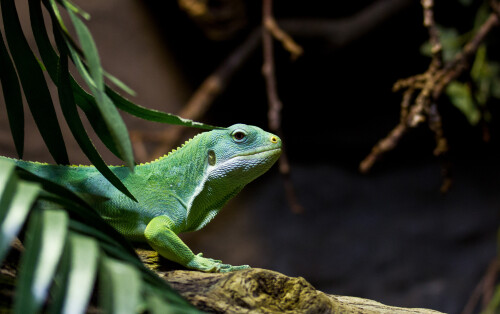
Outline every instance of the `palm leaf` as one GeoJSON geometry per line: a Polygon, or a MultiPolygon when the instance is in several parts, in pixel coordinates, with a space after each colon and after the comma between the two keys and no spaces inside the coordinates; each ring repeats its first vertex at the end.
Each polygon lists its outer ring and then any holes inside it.
{"type": "Polygon", "coordinates": [[[0,83],[1,83],[8,116],[9,124],[18,156],[22,158],[23,154],[24,138],[24,114],[21,91],[18,80],[17,74],[11,60],[4,42],[2,34],[0,32],[0,83]]]}
{"type": "Polygon", "coordinates": [[[67,122],[74,137],[88,158],[103,175],[109,181],[123,193],[132,199],[135,200],[134,196],[130,193],[123,183],[119,179],[108,167],[95,148],[87,134],[78,113],[71,88],[66,52],[62,46],[60,48],[61,53],[59,71],[58,70],[59,96],[62,110],[67,122]]]}
{"type": "Polygon", "coordinates": [[[25,239],[26,252],[22,256],[14,304],[14,313],[34,313],[39,312],[45,301],[48,295],[50,286],[61,257],[67,233],[68,217],[66,212],[58,210],[46,210],[42,211],[34,211],[31,216],[25,239]]]}
{"type": "MultiPolygon", "coordinates": [[[[75,194],[63,187],[15,167],[12,160],[0,157],[0,263],[6,255],[13,240],[20,235],[25,248],[21,260],[13,312],[84,313],[96,286],[100,289],[97,307],[114,312],[133,311],[146,311],[154,313],[194,313],[198,312],[175,292],[166,282],[144,266],[127,240],[105,222],[91,207],[75,194]],[[124,274],[132,281],[123,282],[124,274]]],[[[130,88],[102,69],[97,49],[90,33],[81,18],[88,19],[88,14],[66,0],[41,0],[50,16],[59,54],[52,45],[46,31],[40,0],[29,1],[31,25],[40,57],[40,62],[28,45],[20,26],[14,0],[0,0],[1,9],[8,49],[0,36],[0,79],[4,92],[11,129],[18,154],[22,156],[24,123],[22,107],[21,86],[38,128],[51,154],[58,163],[68,163],[66,151],[48,87],[42,71],[46,71],[57,88],[63,115],[80,147],[101,173],[122,192],[128,192],[120,181],[110,172],[89,138],[76,109],[78,105],[88,118],[93,129],[106,146],[129,166],[133,168],[133,157],[128,132],[117,109],[150,121],[210,129],[214,127],[136,105],[113,90],[106,84],[106,80],[128,93],[134,94],[130,88]],[[58,2],[68,14],[77,34],[78,43],[71,38],[63,21],[58,2]],[[68,71],[68,55],[87,85],[89,92],[83,89],[68,71]]]]}
{"type": "MultiPolygon", "coordinates": [[[[35,40],[43,62],[53,82],[58,86],[57,67],[59,62],[59,58],[50,41],[46,30],[40,1],[29,1],[30,21],[35,40]]],[[[108,149],[115,154],[118,158],[122,159],[100,113],[95,102],[93,96],[89,94],[76,82],[74,78],[70,74],[71,87],[76,103],[82,109],[95,132],[108,149]]],[[[56,38],[60,37],[60,29],[54,26],[54,35],[56,38]]],[[[56,21],[55,12],[49,11],[56,21]]],[[[46,5],[50,8],[49,4],[46,5]]]]}
{"type": "Polygon", "coordinates": [[[28,104],[41,135],[55,161],[61,164],[68,164],[69,162],[65,147],[64,142],[48,87],[39,64],[36,58],[31,50],[25,37],[22,31],[14,0],[1,0],[2,15],[4,24],[6,37],[24,92],[28,104]]]}
{"type": "Polygon", "coordinates": [[[37,312],[44,308],[53,313],[84,313],[96,284],[99,289],[99,307],[107,312],[116,313],[143,311],[155,306],[180,313],[199,313],[161,279],[143,265],[126,240],[98,216],[91,207],[72,192],[63,187],[20,169],[16,170],[13,161],[5,158],[0,158],[0,202],[3,213],[0,222],[0,231],[3,257],[7,251],[10,243],[19,233],[26,220],[29,219],[24,238],[25,249],[22,256],[14,302],[14,313],[28,313],[37,312]]]}
{"type": "Polygon", "coordinates": [[[69,244],[65,250],[65,254],[61,262],[59,273],[59,285],[55,277],[55,286],[53,290],[53,301],[49,312],[56,313],[84,313],[86,309],[94,287],[98,267],[99,247],[96,240],[70,231],[69,240],[69,244]]]}
{"type": "Polygon", "coordinates": [[[106,313],[128,313],[132,314],[138,312],[138,308],[140,301],[140,294],[141,284],[140,275],[132,265],[121,262],[114,259],[103,256],[101,260],[102,265],[100,273],[101,290],[100,288],[100,302],[103,308],[106,313]]]}

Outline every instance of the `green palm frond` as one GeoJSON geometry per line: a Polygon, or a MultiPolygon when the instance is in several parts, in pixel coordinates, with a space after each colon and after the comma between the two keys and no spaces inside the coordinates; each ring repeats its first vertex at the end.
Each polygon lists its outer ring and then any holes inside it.
{"type": "Polygon", "coordinates": [[[32,52],[22,31],[14,0],[1,0],[0,4],[8,47],[0,35],[0,64],[2,68],[0,79],[3,89],[10,124],[18,156],[22,157],[24,137],[24,121],[22,108],[21,85],[30,110],[45,143],[54,160],[60,164],[68,164],[69,161],[54,107],[43,72],[45,69],[53,82],[58,88],[59,101],[66,120],[85,155],[112,184],[129,197],[134,198],[126,188],[112,172],[107,170],[104,162],[93,146],[84,127],[71,128],[73,124],[81,125],[78,113],[73,110],[72,102],[82,109],[95,132],[108,149],[121,159],[133,170],[134,159],[128,131],[119,113],[118,109],[145,120],[208,129],[212,129],[216,127],[185,119],[171,114],[146,108],[133,103],[122,96],[106,84],[105,78],[126,92],[133,92],[124,84],[103,70],[95,43],[90,32],[81,18],[88,15],[66,0],[53,0],[29,1],[29,8],[31,27],[39,53],[40,59],[32,52]],[[66,68],[60,69],[60,58],[70,56],[90,93],[80,86],[66,68]],[[52,23],[52,30],[57,46],[58,54],[49,39],[44,20],[42,4],[48,12],[52,23]],[[63,12],[67,12],[77,35],[77,42],[71,38],[62,18],[63,12]]]}
{"type": "Polygon", "coordinates": [[[26,248],[21,258],[13,308],[13,313],[37,313],[43,308],[52,313],[83,313],[86,309],[95,286],[99,287],[98,305],[106,313],[119,313],[154,312],[162,308],[174,313],[198,313],[195,309],[184,300],[161,279],[144,266],[126,240],[111,227],[86,203],[70,191],[64,188],[21,169],[17,169],[12,161],[0,158],[0,263],[4,259],[14,238],[18,237],[22,227],[26,224],[23,242],[26,248]]]}
{"type": "MultiPolygon", "coordinates": [[[[84,313],[97,287],[96,301],[99,308],[110,313],[190,313],[198,312],[165,282],[144,266],[129,243],[100,217],[91,207],[71,191],[19,168],[10,160],[0,158],[0,263],[5,259],[14,239],[21,238],[25,248],[21,257],[13,306],[13,313],[32,313],[41,311],[51,313],[84,313]]],[[[38,56],[30,49],[21,27],[14,0],[0,0],[5,37],[0,32],[0,78],[10,126],[16,149],[20,159],[23,155],[24,135],[23,94],[49,152],[57,163],[65,164],[69,162],[52,98],[48,90],[51,83],[57,87],[57,95],[63,116],[82,151],[103,175],[118,189],[133,199],[133,197],[120,180],[111,172],[94,146],[83,124],[77,108],[82,110],[94,131],[107,148],[133,169],[134,161],[129,135],[118,110],[149,121],[209,129],[216,127],[184,119],[171,114],[146,108],[133,103],[107,85],[108,81],[126,93],[133,94],[132,90],[102,68],[93,38],[83,21],[89,16],[67,0],[28,0],[31,29],[38,49],[38,56]],[[80,86],[68,69],[69,60],[73,63],[86,86],[80,86]],[[50,18],[55,45],[50,41],[44,18],[44,9],[50,18]],[[66,13],[69,21],[76,34],[75,41],[70,35],[62,17],[66,13]],[[51,81],[45,81],[44,70],[51,81]]]]}

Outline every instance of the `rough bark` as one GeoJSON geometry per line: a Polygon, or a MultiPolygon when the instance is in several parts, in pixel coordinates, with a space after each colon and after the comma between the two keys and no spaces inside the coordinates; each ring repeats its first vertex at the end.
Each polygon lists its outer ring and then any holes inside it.
{"type": "MultiPolygon", "coordinates": [[[[437,314],[441,312],[428,309],[393,307],[371,300],[348,296],[330,295],[317,290],[302,277],[290,277],[274,271],[256,268],[227,273],[206,273],[188,270],[171,270],[173,264],[159,257],[155,251],[138,249],[137,252],[144,263],[166,281],[199,310],[210,313],[344,313],[369,314],[384,313],[407,314],[437,314]]],[[[17,265],[23,247],[16,242],[0,269],[0,312],[9,312],[12,302],[17,274],[17,265]]],[[[91,304],[87,313],[99,312],[95,306],[91,304]]]]}
{"type": "Polygon", "coordinates": [[[330,295],[317,290],[302,277],[290,277],[274,271],[256,268],[227,273],[203,273],[198,271],[182,270],[166,270],[164,260],[160,262],[156,252],[145,250],[138,250],[139,255],[145,264],[156,272],[184,297],[200,310],[211,313],[352,313],[363,314],[386,313],[441,313],[436,311],[427,309],[404,308],[389,306],[371,300],[347,296],[330,295]]]}

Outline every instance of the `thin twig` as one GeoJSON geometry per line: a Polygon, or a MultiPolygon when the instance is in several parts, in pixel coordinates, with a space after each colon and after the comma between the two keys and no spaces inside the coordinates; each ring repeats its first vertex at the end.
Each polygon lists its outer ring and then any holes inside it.
{"type": "MultiPolygon", "coordinates": [[[[439,39],[432,12],[433,0],[422,0],[424,12],[424,24],[428,28],[431,43],[434,47],[433,52],[433,58],[429,67],[425,73],[416,75],[409,78],[399,80],[394,84],[393,91],[405,89],[401,105],[401,118],[399,123],[388,135],[377,143],[369,154],[360,164],[359,168],[361,172],[368,172],[376,161],[380,159],[382,155],[394,148],[408,129],[416,127],[428,119],[428,124],[436,139],[436,147],[434,154],[443,156],[448,150],[447,142],[442,129],[441,121],[436,102],[443,92],[446,86],[453,80],[459,77],[470,65],[470,60],[475,54],[479,46],[491,29],[499,24],[499,15],[492,12],[475,35],[464,47],[460,53],[451,61],[446,64],[442,65],[439,39]],[[409,103],[412,99],[416,99],[413,103],[409,103]]],[[[450,183],[449,174],[449,166],[443,166],[444,179],[442,190],[446,190],[450,183]]]]}
{"type": "MultiPolygon", "coordinates": [[[[280,19],[276,24],[281,26],[280,31],[284,31],[295,36],[318,37],[329,42],[337,47],[343,46],[365,34],[384,22],[388,18],[409,6],[415,0],[378,0],[352,16],[341,19],[280,19]]],[[[215,98],[224,91],[233,75],[256,49],[260,42],[262,32],[261,27],[257,27],[248,37],[198,88],[186,105],[186,109],[177,114],[183,117],[198,120],[209,107],[215,98]]],[[[179,140],[184,132],[185,128],[174,126],[170,126],[161,131],[147,131],[135,130],[130,133],[137,133],[137,137],[144,141],[156,143],[153,153],[146,157],[144,161],[154,159],[170,151],[179,140]]],[[[285,34],[291,40],[285,40],[288,46],[293,40],[285,34]]],[[[274,32],[274,36],[278,39],[281,35],[274,32]]],[[[292,52],[300,49],[292,48],[292,52]]]]}
{"type": "Polygon", "coordinates": [[[429,35],[429,40],[431,45],[432,61],[432,66],[437,69],[442,67],[442,45],[439,38],[439,32],[436,24],[434,18],[434,0],[421,0],[421,2],[423,9],[424,20],[423,25],[428,29],[429,35]]]}
{"type": "Polygon", "coordinates": [[[482,296],[482,304],[483,310],[488,305],[492,297],[495,286],[495,280],[498,274],[499,270],[499,262],[497,256],[489,265],[484,275],[480,280],[474,289],[467,302],[461,314],[472,314],[476,308],[482,296]]]}
{"type": "Polygon", "coordinates": [[[271,16],[266,18],[263,22],[264,26],[274,37],[276,39],[281,42],[285,50],[289,51],[291,55],[293,60],[297,59],[299,56],[303,54],[303,48],[295,42],[291,36],[290,36],[280,28],[275,19],[271,16]]]}
{"type": "Polygon", "coordinates": [[[349,17],[336,19],[320,18],[306,18],[298,19],[294,18],[284,19],[278,19],[278,22],[282,29],[295,37],[320,38],[335,47],[341,47],[355,40],[372,31],[376,27],[381,25],[391,17],[395,15],[415,2],[415,0],[377,0],[368,5],[358,12],[349,17]]]}
{"type": "MultiPolygon", "coordinates": [[[[274,60],[273,37],[270,29],[266,27],[262,27],[262,34],[263,56],[264,61],[263,63],[262,72],[266,82],[266,88],[269,106],[268,117],[270,130],[274,132],[283,139],[283,133],[281,129],[281,115],[282,103],[278,95],[275,72],[274,60]]],[[[293,212],[298,213],[302,212],[303,208],[297,200],[296,193],[291,180],[289,163],[284,146],[282,149],[282,155],[279,161],[280,171],[284,180],[284,184],[287,198],[293,212]]],[[[263,6],[262,17],[264,26],[274,19],[272,13],[272,0],[263,0],[263,6]]]]}
{"type": "MultiPolygon", "coordinates": [[[[281,129],[281,115],[282,103],[278,96],[275,73],[274,58],[274,51],[272,34],[265,26],[262,30],[262,36],[263,56],[264,62],[262,68],[262,72],[264,76],[266,84],[266,89],[268,98],[269,108],[268,115],[270,130],[276,132],[281,129]]],[[[272,16],[272,0],[263,0],[263,24],[265,25],[266,21],[273,19],[272,16]]]]}
{"type": "MultiPolygon", "coordinates": [[[[242,44],[235,50],[231,54],[211,75],[206,78],[187,103],[183,110],[177,115],[187,119],[198,120],[206,112],[217,96],[221,94],[227,87],[231,78],[238,69],[244,64],[259,45],[261,35],[260,29],[252,32],[242,44]]],[[[172,149],[175,144],[182,135],[186,128],[176,126],[170,126],[164,130],[159,134],[151,136],[149,139],[159,143],[154,150],[149,159],[152,160],[163,155],[172,149]]]]}

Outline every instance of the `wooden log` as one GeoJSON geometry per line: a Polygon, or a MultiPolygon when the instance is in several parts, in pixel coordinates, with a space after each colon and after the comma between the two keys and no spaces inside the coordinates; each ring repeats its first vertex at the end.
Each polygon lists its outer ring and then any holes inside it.
{"type": "Polygon", "coordinates": [[[290,277],[274,271],[256,268],[226,273],[206,273],[188,270],[168,270],[170,264],[165,262],[157,256],[156,252],[147,250],[138,250],[139,255],[145,264],[156,272],[193,305],[203,311],[211,313],[351,313],[364,314],[387,313],[415,314],[420,313],[435,314],[440,312],[427,309],[392,307],[371,300],[347,296],[330,295],[317,290],[302,277],[290,277]]]}

